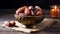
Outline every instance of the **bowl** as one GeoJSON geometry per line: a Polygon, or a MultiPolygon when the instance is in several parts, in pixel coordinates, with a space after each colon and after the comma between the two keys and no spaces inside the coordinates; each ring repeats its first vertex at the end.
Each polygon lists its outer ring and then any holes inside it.
{"type": "Polygon", "coordinates": [[[18,23],[22,23],[24,25],[29,27],[35,25],[39,23],[44,19],[44,15],[38,16],[21,16],[14,14],[16,20],[20,22],[18,23]]]}

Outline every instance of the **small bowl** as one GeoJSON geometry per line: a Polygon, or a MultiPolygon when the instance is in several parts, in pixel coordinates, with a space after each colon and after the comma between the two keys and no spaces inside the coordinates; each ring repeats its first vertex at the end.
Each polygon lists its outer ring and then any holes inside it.
{"type": "Polygon", "coordinates": [[[29,26],[27,27],[35,25],[41,22],[44,18],[44,16],[43,15],[39,16],[20,16],[15,14],[14,17],[15,15],[15,19],[26,26],[29,26]]]}

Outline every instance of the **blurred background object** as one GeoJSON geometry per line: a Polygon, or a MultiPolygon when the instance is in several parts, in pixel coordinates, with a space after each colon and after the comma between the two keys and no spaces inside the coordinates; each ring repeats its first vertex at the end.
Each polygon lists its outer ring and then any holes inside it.
{"type": "Polygon", "coordinates": [[[50,16],[50,17],[55,18],[60,18],[60,6],[58,5],[53,5],[52,7],[51,5],[50,16]]]}

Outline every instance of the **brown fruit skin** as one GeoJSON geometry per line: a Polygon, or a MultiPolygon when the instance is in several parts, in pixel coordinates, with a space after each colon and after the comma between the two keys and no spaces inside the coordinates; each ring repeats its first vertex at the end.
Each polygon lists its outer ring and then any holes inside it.
{"type": "Polygon", "coordinates": [[[38,16],[42,15],[43,14],[42,11],[37,11],[36,14],[38,16]]]}
{"type": "Polygon", "coordinates": [[[29,15],[30,13],[29,9],[27,8],[25,8],[25,12],[24,10],[25,15],[29,15]]]}
{"type": "Polygon", "coordinates": [[[33,11],[31,11],[31,15],[34,16],[35,16],[35,12],[33,11]]]}
{"type": "Polygon", "coordinates": [[[16,14],[18,15],[20,13],[24,11],[27,6],[24,6],[16,10],[16,14]]]}
{"type": "Polygon", "coordinates": [[[9,23],[9,27],[11,27],[15,26],[15,21],[10,21],[9,23]]]}
{"type": "Polygon", "coordinates": [[[19,13],[19,16],[27,16],[23,13],[19,13]]]}
{"type": "Polygon", "coordinates": [[[33,6],[29,6],[28,8],[29,10],[30,11],[34,9],[33,6]]]}
{"type": "Polygon", "coordinates": [[[35,6],[35,10],[36,9],[42,10],[41,9],[39,6],[35,6]]]}
{"type": "Polygon", "coordinates": [[[35,6],[35,11],[37,16],[39,16],[43,14],[43,13],[40,7],[39,6],[35,6]]]}
{"type": "Polygon", "coordinates": [[[38,11],[42,11],[40,7],[39,6],[35,6],[35,11],[37,12],[38,11]]]}
{"type": "Polygon", "coordinates": [[[9,27],[11,27],[15,26],[16,22],[15,24],[15,21],[5,21],[4,24],[9,27]]]}

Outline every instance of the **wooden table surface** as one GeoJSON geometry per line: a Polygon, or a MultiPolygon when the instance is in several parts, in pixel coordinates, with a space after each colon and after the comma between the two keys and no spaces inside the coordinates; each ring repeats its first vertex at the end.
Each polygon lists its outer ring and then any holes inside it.
{"type": "MultiPolygon", "coordinates": [[[[8,21],[15,20],[14,15],[12,14],[4,14],[0,15],[0,34],[27,34],[22,32],[12,30],[10,29],[3,28],[1,25],[2,25],[4,21],[8,21]]],[[[34,33],[29,33],[32,34],[60,34],[60,19],[55,19],[59,22],[57,23],[53,26],[43,31],[36,32],[34,33]]],[[[46,16],[48,17],[47,14],[46,16]]]]}
{"type": "MultiPolygon", "coordinates": [[[[3,24],[4,21],[8,21],[15,20],[14,15],[12,14],[3,14],[5,15],[0,15],[0,34],[27,34],[22,32],[21,32],[8,29],[2,27],[1,24],[3,24]]],[[[60,34],[60,20],[57,19],[58,23],[51,27],[43,31],[38,32],[34,33],[30,33],[33,34],[60,34]]]]}

